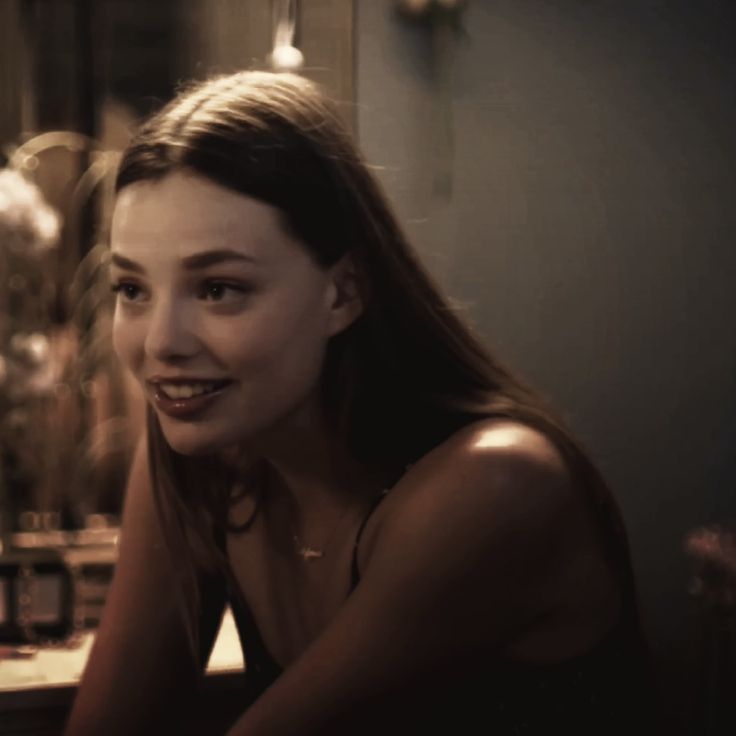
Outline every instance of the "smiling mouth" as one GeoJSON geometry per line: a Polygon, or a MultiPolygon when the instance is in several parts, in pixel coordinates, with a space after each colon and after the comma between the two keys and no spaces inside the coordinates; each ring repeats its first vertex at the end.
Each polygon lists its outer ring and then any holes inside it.
{"type": "Polygon", "coordinates": [[[195,397],[215,393],[231,382],[226,380],[224,381],[181,383],[171,383],[163,381],[155,385],[156,390],[164,397],[173,400],[189,399],[195,397]]]}
{"type": "Polygon", "coordinates": [[[163,413],[172,418],[187,421],[196,420],[203,417],[219,400],[233,382],[229,381],[201,382],[194,384],[158,382],[152,384],[153,390],[152,400],[155,407],[163,413]]]}

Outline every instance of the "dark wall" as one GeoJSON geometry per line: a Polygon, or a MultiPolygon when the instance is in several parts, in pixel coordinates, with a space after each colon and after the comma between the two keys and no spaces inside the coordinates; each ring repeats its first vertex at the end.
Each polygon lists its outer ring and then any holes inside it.
{"type": "Polygon", "coordinates": [[[419,249],[450,292],[462,304],[498,353],[554,400],[592,452],[619,497],[629,528],[648,626],[659,665],[672,714],[688,709],[687,697],[697,689],[702,658],[697,607],[687,591],[690,569],[681,545],[687,531],[699,524],[736,518],[736,249],[736,140],[736,25],[731,1],[604,0],[544,2],[540,0],[470,0],[463,22],[466,36],[448,40],[397,20],[390,0],[360,0],[357,19],[359,134],[370,160],[383,167],[380,173],[419,249]]]}

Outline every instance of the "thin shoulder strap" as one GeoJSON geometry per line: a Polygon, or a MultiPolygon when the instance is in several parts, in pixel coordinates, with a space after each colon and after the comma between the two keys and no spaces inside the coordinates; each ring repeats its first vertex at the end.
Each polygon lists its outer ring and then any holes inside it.
{"type": "Polygon", "coordinates": [[[353,549],[351,572],[351,580],[350,591],[354,590],[360,580],[360,572],[358,564],[358,551],[361,537],[369,519],[375,510],[388,493],[390,489],[384,489],[374,500],[362,521],[356,536],[353,549]]]}

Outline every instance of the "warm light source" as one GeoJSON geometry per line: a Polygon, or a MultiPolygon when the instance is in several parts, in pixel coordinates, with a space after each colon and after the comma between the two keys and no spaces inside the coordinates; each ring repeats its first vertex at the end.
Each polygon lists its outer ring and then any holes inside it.
{"type": "Polygon", "coordinates": [[[304,58],[302,53],[294,44],[297,14],[298,13],[297,0],[274,0],[273,8],[274,12],[274,41],[273,48],[269,56],[269,61],[274,71],[294,72],[300,69],[304,63],[304,58]]]}

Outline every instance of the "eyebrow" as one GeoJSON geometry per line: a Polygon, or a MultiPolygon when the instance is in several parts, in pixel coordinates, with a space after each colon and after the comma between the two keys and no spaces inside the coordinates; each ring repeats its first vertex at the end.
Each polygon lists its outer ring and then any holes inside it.
{"type": "MultiPolygon", "coordinates": [[[[191,255],[181,259],[185,270],[192,271],[229,261],[256,263],[256,259],[251,256],[229,249],[222,249],[218,250],[213,250],[191,255]]],[[[134,261],[117,253],[111,253],[111,260],[112,263],[124,269],[143,274],[145,270],[141,265],[134,261]]]]}

